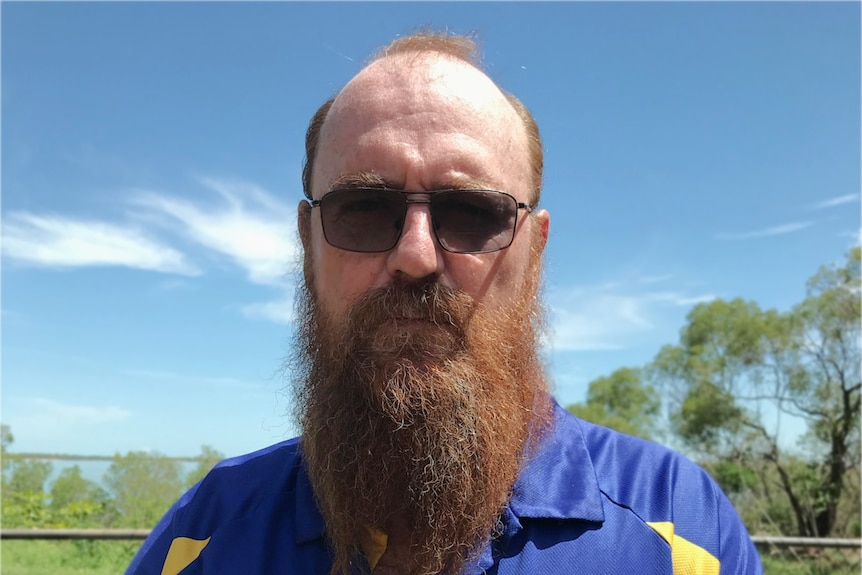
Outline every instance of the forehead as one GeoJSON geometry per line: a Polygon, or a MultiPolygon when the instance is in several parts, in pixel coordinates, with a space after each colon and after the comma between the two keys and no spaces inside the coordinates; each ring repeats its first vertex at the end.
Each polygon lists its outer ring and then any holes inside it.
{"type": "Polygon", "coordinates": [[[405,186],[414,180],[420,188],[431,189],[433,182],[468,180],[485,182],[488,187],[506,188],[511,192],[525,184],[529,171],[526,134],[521,120],[499,88],[483,73],[468,63],[442,55],[413,53],[390,56],[374,62],[358,74],[335,99],[322,128],[313,176],[316,197],[337,180],[354,172],[377,173],[390,184],[405,186]]]}

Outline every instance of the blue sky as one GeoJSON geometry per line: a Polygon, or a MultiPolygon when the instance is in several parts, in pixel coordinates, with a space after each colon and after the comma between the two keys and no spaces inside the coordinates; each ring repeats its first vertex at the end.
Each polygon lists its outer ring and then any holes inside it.
{"type": "Polygon", "coordinates": [[[375,48],[420,26],[478,32],[490,76],[533,110],[544,136],[546,173],[542,203],[551,213],[551,239],[547,250],[546,290],[554,331],[548,358],[557,396],[563,405],[583,399],[589,381],[623,366],[645,364],[663,344],[675,342],[687,312],[698,302],[741,296],[784,311],[804,297],[804,282],[823,264],[839,260],[860,237],[860,5],[856,3],[475,3],[258,3],[2,3],[2,420],[13,428],[15,450],[105,454],[148,448],[172,455],[195,455],[203,443],[234,456],[294,435],[280,367],[291,341],[292,275],[296,258],[295,208],[299,200],[304,129],[317,106],[343,86],[375,48]]]}

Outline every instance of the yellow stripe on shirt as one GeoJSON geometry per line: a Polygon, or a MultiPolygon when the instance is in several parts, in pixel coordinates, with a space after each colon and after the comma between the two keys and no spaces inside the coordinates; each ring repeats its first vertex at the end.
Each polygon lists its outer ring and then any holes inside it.
{"type": "Polygon", "coordinates": [[[209,542],[210,538],[200,540],[184,537],[177,537],[173,539],[167,555],[160,575],[177,575],[197,558],[209,542]]]}
{"type": "Polygon", "coordinates": [[[674,575],[719,575],[720,563],[718,559],[701,547],[676,534],[673,522],[648,522],[646,523],[671,545],[673,569],[674,575]]]}
{"type": "Polygon", "coordinates": [[[388,537],[386,533],[374,527],[369,527],[361,533],[359,542],[361,549],[367,560],[370,568],[373,570],[386,550],[388,542],[388,537]]]}

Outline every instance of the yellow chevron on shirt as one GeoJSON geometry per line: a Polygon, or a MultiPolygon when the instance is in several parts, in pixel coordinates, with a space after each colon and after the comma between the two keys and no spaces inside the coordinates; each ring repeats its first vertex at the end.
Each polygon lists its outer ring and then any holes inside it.
{"type": "Polygon", "coordinates": [[[701,547],[676,534],[673,522],[648,522],[646,523],[670,544],[671,548],[673,569],[674,575],[719,575],[720,563],[718,559],[701,547]]]}
{"type": "Polygon", "coordinates": [[[160,575],[178,575],[181,571],[198,557],[204,548],[211,541],[209,537],[203,540],[198,540],[186,537],[176,537],[172,541],[160,575]]]}
{"type": "Polygon", "coordinates": [[[386,550],[388,542],[388,537],[386,533],[381,530],[374,527],[369,527],[360,533],[360,547],[368,562],[370,568],[373,570],[386,550]]]}

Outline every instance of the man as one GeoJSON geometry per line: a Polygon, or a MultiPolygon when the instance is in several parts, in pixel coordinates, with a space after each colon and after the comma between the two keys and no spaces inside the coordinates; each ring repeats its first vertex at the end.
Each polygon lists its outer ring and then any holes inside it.
{"type": "Polygon", "coordinates": [[[565,573],[760,574],[758,555],[736,513],[713,481],[692,463],[662,447],[580,421],[560,409],[550,397],[538,351],[544,316],[539,296],[541,255],[549,233],[549,213],[537,208],[542,178],[542,147],[533,118],[517,99],[502,92],[475,64],[475,46],[468,38],[421,33],[394,41],[313,116],[307,135],[303,186],[309,201],[300,202],[298,222],[304,253],[304,284],[299,290],[297,350],[290,363],[303,437],[222,463],[169,510],[130,566],[128,574],[294,573],[299,574],[565,573]]]}

